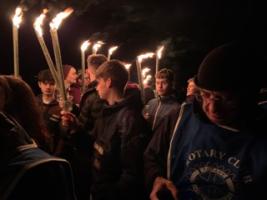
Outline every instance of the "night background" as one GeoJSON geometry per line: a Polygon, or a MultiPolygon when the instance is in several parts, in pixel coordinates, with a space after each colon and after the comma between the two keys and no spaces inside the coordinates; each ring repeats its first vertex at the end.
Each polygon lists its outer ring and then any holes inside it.
{"type": "MultiPolygon", "coordinates": [[[[19,30],[19,46],[20,74],[24,80],[32,86],[35,92],[38,92],[35,76],[42,69],[47,68],[46,62],[34,32],[32,24],[35,18],[40,15],[43,8],[49,8],[48,17],[44,25],[44,37],[52,55],[52,45],[49,32],[49,22],[57,13],[70,6],[74,9],[74,13],[64,20],[58,31],[60,41],[63,64],[70,64],[80,70],[80,44],[87,39],[94,41],[102,40],[106,43],[99,51],[99,53],[107,54],[107,49],[114,45],[119,45],[119,49],[111,56],[133,64],[131,71],[131,79],[136,80],[135,60],[137,55],[150,51],[155,51],[161,44],[166,46],[159,66],[171,68],[176,72],[177,80],[177,87],[185,87],[187,79],[195,74],[200,63],[206,53],[217,46],[235,39],[244,39],[245,42],[250,41],[257,45],[265,52],[266,38],[267,18],[265,13],[265,7],[251,0],[235,1],[213,0],[91,0],[26,0],[22,1],[0,0],[0,43],[1,47],[0,56],[0,74],[13,74],[12,25],[11,17],[17,6],[21,6],[25,9],[22,23],[19,30]]],[[[151,66],[154,70],[155,63],[154,59],[143,64],[151,66]]],[[[87,53],[91,54],[91,48],[87,53]]]]}

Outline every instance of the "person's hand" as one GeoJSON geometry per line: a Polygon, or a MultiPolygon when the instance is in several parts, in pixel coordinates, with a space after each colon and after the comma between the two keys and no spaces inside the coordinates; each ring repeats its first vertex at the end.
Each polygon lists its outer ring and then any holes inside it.
{"type": "Polygon", "coordinates": [[[153,200],[159,200],[158,193],[163,190],[165,189],[169,191],[171,194],[174,200],[178,200],[177,193],[178,193],[176,188],[172,181],[169,180],[162,177],[157,177],[154,182],[153,186],[152,191],[150,194],[150,199],[153,200]]]}
{"type": "Polygon", "coordinates": [[[73,96],[72,96],[68,94],[67,97],[67,99],[65,100],[59,95],[57,96],[57,100],[59,104],[59,107],[63,110],[67,112],[71,112],[73,108],[73,96]]]}
{"type": "Polygon", "coordinates": [[[66,111],[62,110],[61,113],[61,122],[63,126],[72,127],[70,126],[75,126],[76,124],[76,117],[73,113],[66,111]]]}

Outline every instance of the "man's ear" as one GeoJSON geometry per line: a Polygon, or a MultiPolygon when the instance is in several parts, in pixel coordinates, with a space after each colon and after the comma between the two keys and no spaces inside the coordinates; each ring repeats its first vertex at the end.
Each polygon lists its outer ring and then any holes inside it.
{"type": "Polygon", "coordinates": [[[110,88],[112,87],[112,82],[111,78],[107,78],[106,83],[109,89],[110,88]]]}

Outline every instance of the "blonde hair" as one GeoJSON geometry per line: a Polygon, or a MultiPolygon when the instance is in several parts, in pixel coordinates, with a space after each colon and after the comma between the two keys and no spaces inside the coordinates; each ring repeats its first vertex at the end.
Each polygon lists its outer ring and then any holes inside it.
{"type": "Polygon", "coordinates": [[[165,68],[164,68],[160,70],[156,73],[155,78],[161,79],[165,79],[172,83],[174,80],[174,74],[173,70],[165,68]]]}

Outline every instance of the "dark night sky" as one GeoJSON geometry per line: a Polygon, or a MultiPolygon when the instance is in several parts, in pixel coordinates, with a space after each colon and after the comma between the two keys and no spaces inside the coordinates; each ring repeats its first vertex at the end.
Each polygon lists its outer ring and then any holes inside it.
{"type": "MultiPolygon", "coordinates": [[[[27,0],[21,1],[1,0],[0,5],[0,42],[1,46],[0,57],[0,74],[9,74],[13,73],[13,61],[11,23],[11,16],[15,8],[20,2],[28,7],[19,31],[20,36],[19,40],[20,66],[20,75],[35,89],[36,86],[34,76],[42,69],[46,68],[46,63],[33,30],[32,25],[33,19],[40,14],[41,9],[46,6],[50,9],[50,16],[68,6],[74,7],[75,11],[70,17],[65,20],[59,29],[59,35],[60,39],[63,63],[73,64],[78,70],[80,67],[80,45],[83,40],[90,39],[93,41],[102,40],[106,43],[99,52],[105,54],[110,46],[115,44],[120,46],[114,55],[114,58],[122,59],[123,61],[134,62],[136,56],[141,53],[155,50],[159,45],[163,44],[167,45],[161,62],[161,66],[167,66],[172,68],[177,72],[178,82],[182,84],[191,76],[195,73],[200,62],[205,54],[212,48],[234,39],[244,38],[247,40],[252,40],[256,43],[265,44],[266,28],[266,15],[261,10],[261,5],[256,5],[252,4],[252,0],[235,1],[213,0],[144,0],[139,2],[135,0],[81,0],[77,1],[39,0],[27,0]]],[[[48,21],[46,21],[45,39],[50,48],[51,44],[48,26],[48,21]]],[[[132,68],[134,74],[136,68],[132,68]]]]}

